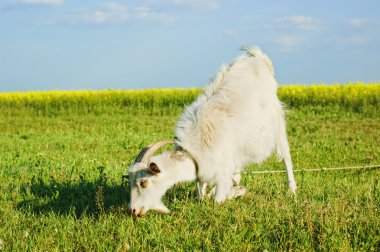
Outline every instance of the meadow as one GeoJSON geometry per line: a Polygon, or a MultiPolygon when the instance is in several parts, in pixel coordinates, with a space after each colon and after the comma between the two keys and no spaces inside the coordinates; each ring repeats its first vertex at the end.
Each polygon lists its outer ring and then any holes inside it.
{"type": "MultiPolygon", "coordinates": [[[[166,193],[164,201],[171,211],[167,216],[150,211],[141,218],[132,218],[128,212],[128,183],[121,176],[140,150],[151,142],[172,138],[175,124],[185,105],[190,103],[202,90],[197,89],[71,91],[0,93],[0,251],[243,251],[282,251],[286,250],[305,251],[380,251],[380,169],[308,172],[307,168],[314,168],[380,164],[380,84],[353,83],[342,85],[282,86],[277,93],[287,108],[287,129],[294,167],[306,170],[295,174],[298,185],[297,196],[292,196],[287,189],[285,174],[245,174],[241,182],[249,191],[244,197],[227,201],[220,206],[209,199],[201,201],[196,197],[194,183],[177,185],[166,193]]],[[[261,164],[249,166],[246,170],[279,170],[285,168],[273,157],[261,164]]]]}

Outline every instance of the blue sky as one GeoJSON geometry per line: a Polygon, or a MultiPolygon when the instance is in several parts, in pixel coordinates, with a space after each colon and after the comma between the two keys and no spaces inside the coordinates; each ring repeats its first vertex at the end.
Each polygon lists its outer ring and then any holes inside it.
{"type": "Polygon", "coordinates": [[[240,54],[239,47],[258,44],[271,58],[275,67],[277,80],[281,84],[291,84],[328,83],[354,81],[380,81],[380,0],[320,0],[316,1],[294,0],[283,1],[279,0],[252,1],[246,0],[135,0],[124,1],[74,0],[0,0],[0,91],[46,90],[57,89],[125,89],[171,87],[203,87],[223,63],[229,63],[240,54]]]}

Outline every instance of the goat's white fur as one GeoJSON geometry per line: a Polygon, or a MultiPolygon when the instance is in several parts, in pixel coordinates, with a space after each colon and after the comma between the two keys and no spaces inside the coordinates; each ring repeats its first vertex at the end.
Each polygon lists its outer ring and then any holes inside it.
{"type": "Polygon", "coordinates": [[[138,196],[136,200],[131,195],[131,207],[146,210],[137,212],[144,213],[147,209],[146,202],[154,202],[153,198],[158,198],[159,202],[167,189],[178,182],[198,179],[201,185],[201,196],[205,194],[206,183],[215,185],[215,200],[220,203],[229,198],[245,194],[245,189],[239,187],[240,174],[246,166],[252,163],[259,163],[267,159],[275,150],[280,160],[284,160],[286,168],[289,188],[294,193],[296,189],[285,126],[285,119],[282,105],[277,96],[277,83],[274,77],[274,70],[271,60],[258,48],[245,48],[246,54],[236,59],[234,63],[228,66],[222,66],[218,73],[205,90],[185,111],[177,124],[175,132],[177,144],[191,154],[198,164],[198,172],[191,160],[185,156],[179,159],[174,159],[167,152],[151,158],[150,162],[155,162],[161,169],[161,173],[157,176],[150,177],[157,182],[153,183],[159,193],[147,194],[143,197],[138,196]]]}

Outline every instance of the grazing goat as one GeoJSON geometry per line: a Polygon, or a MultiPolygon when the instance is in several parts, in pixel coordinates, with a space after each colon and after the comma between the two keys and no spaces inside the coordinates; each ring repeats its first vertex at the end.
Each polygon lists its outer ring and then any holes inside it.
{"type": "Polygon", "coordinates": [[[274,77],[274,71],[271,60],[258,48],[245,48],[245,54],[236,59],[234,63],[228,66],[223,66],[202,94],[190,105],[186,109],[176,126],[174,141],[166,141],[155,143],[143,149],[128,170],[131,191],[129,209],[134,216],[140,216],[152,209],[165,213],[169,212],[168,208],[162,203],[162,199],[167,189],[180,182],[197,180],[200,197],[206,196],[206,184],[214,185],[213,192],[215,200],[219,203],[231,198],[244,195],[247,190],[239,185],[241,173],[245,167],[252,163],[260,163],[270,156],[275,150],[280,160],[284,160],[287,172],[288,186],[294,194],[296,189],[286,132],[284,112],[280,101],[277,96],[277,83],[274,77]],[[158,149],[167,144],[175,144],[174,152],[166,151],[156,156],[152,156],[158,149]]]}

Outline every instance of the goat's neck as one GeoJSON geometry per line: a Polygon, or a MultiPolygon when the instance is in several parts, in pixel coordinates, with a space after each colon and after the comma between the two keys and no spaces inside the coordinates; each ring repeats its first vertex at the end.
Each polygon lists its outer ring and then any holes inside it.
{"type": "Polygon", "coordinates": [[[164,187],[165,187],[165,191],[170,188],[176,184],[183,182],[194,181],[196,178],[196,167],[194,163],[189,157],[185,157],[183,161],[180,162],[177,166],[172,168],[167,176],[164,187]]]}

